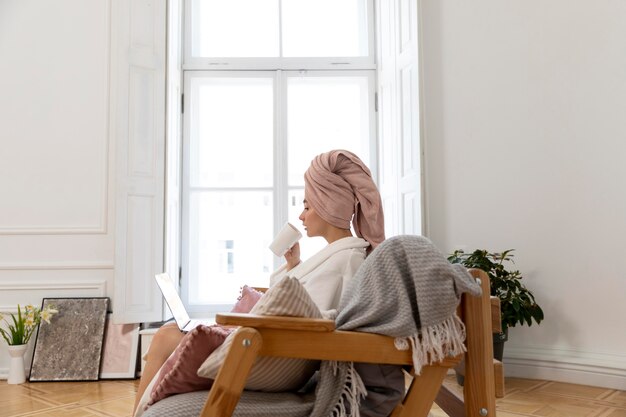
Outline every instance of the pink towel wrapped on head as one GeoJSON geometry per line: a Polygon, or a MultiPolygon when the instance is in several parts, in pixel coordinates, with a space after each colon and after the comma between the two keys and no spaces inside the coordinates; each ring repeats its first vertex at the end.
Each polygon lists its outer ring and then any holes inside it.
{"type": "Polygon", "coordinates": [[[384,240],[384,221],[381,198],[378,190],[372,179],[370,170],[365,165],[355,154],[346,150],[335,150],[319,155],[313,159],[311,165],[304,175],[307,202],[313,207],[320,217],[335,227],[349,230],[351,219],[356,234],[371,243],[370,251],[384,240]]]}

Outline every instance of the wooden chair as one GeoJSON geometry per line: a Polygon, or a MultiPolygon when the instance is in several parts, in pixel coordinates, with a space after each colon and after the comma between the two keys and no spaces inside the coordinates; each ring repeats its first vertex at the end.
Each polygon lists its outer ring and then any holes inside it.
{"type": "MultiPolygon", "coordinates": [[[[246,314],[218,314],[216,319],[219,324],[241,326],[236,332],[234,342],[216,378],[202,411],[201,417],[230,417],[242,394],[246,379],[257,356],[274,356],[325,360],[387,364],[412,365],[411,351],[398,351],[394,346],[394,338],[370,333],[337,331],[334,322],[330,320],[244,315],[246,314]]],[[[483,271],[469,270],[479,282],[483,292],[482,297],[463,296],[459,308],[460,316],[467,328],[466,353],[422,368],[421,375],[413,378],[402,402],[392,412],[391,417],[426,417],[438,395],[445,411],[453,417],[473,417],[496,416],[492,334],[492,326],[489,278],[483,271]],[[460,400],[449,392],[443,382],[448,371],[465,359],[464,397],[460,400]]]]}
{"type": "MultiPolygon", "coordinates": [[[[504,368],[502,362],[494,358],[493,361],[493,366],[495,385],[495,398],[503,398],[505,395],[505,391],[504,368]]],[[[501,320],[500,299],[495,296],[490,296],[491,309],[492,331],[493,336],[502,332],[501,320]]],[[[463,361],[455,367],[455,372],[463,377],[465,376],[465,362],[463,361]]],[[[452,394],[440,393],[436,401],[439,405],[439,402],[443,402],[444,406],[442,408],[446,407],[449,401],[445,395],[452,394]]],[[[457,403],[453,408],[448,410],[448,415],[454,415],[452,409],[459,408],[458,399],[454,401],[457,403]]]]}

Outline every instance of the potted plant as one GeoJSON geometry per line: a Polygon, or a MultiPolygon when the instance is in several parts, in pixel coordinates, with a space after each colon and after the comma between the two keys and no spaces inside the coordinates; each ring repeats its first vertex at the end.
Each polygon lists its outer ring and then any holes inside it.
{"type": "Polygon", "coordinates": [[[53,315],[59,312],[51,306],[47,307],[42,310],[31,305],[26,305],[23,310],[18,303],[17,310],[17,315],[13,314],[7,314],[11,319],[10,321],[0,312],[0,325],[6,326],[6,329],[0,327],[0,334],[8,345],[8,352],[11,357],[7,384],[20,384],[25,382],[24,356],[27,345],[41,321],[49,323],[53,315]]]}
{"type": "Polygon", "coordinates": [[[456,250],[447,259],[452,263],[459,263],[469,268],[476,268],[487,272],[490,279],[491,296],[497,296],[500,300],[502,333],[494,335],[494,358],[502,360],[504,342],[508,339],[508,328],[518,325],[532,325],[533,320],[538,324],[544,319],[543,309],[536,303],[534,296],[521,282],[522,276],[519,270],[513,269],[507,269],[509,263],[513,264],[513,248],[500,253],[491,253],[486,250],[478,249],[471,253],[466,253],[462,250],[456,250]]]}

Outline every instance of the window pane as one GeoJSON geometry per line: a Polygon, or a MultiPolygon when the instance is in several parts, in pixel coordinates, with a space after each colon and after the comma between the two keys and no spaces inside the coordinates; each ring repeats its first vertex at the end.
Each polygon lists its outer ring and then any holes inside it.
{"type": "Polygon", "coordinates": [[[192,36],[191,50],[194,57],[277,57],[279,53],[279,15],[278,0],[193,0],[191,4],[192,26],[191,30],[192,36]]]}
{"type": "Polygon", "coordinates": [[[272,154],[273,140],[273,82],[271,78],[248,78],[198,77],[192,78],[191,127],[189,159],[190,163],[190,186],[195,187],[272,186],[273,158],[272,154]]]}
{"type": "Polygon", "coordinates": [[[352,77],[290,77],[288,83],[288,99],[287,106],[288,122],[289,186],[304,186],[303,175],[315,155],[334,149],[346,149],[356,153],[369,167],[369,142],[370,138],[369,125],[368,81],[366,77],[350,76],[352,77]]]}
{"type": "Polygon", "coordinates": [[[368,55],[367,16],[367,0],[282,0],[283,56],[288,57],[355,57],[368,55]]]}
{"type": "Polygon", "coordinates": [[[272,219],[273,213],[272,192],[193,192],[190,196],[189,248],[188,255],[190,281],[188,299],[190,304],[234,304],[242,286],[268,286],[274,256],[268,247],[272,239],[272,219]]]}

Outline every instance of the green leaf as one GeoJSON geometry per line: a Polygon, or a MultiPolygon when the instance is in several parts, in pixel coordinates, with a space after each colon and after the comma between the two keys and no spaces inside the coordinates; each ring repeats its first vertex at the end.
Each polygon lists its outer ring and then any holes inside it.
{"type": "Polygon", "coordinates": [[[523,277],[519,269],[509,268],[513,261],[514,249],[508,249],[500,253],[496,252],[490,252],[484,249],[477,249],[470,253],[466,253],[461,250],[455,250],[447,259],[453,263],[459,263],[468,268],[480,269],[486,272],[490,279],[490,294],[501,299],[501,316],[503,329],[514,326],[518,324],[522,325],[526,324],[531,325],[533,320],[539,324],[544,318],[544,314],[542,310],[536,303],[534,295],[521,283],[523,277]]]}

